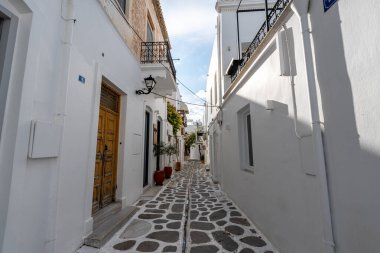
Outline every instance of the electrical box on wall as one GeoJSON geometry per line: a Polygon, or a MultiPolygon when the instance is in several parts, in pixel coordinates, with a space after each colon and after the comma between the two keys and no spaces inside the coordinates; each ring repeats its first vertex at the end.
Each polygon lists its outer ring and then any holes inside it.
{"type": "Polygon", "coordinates": [[[281,31],[278,33],[277,40],[279,54],[280,64],[280,75],[283,76],[290,76],[289,56],[288,52],[288,48],[286,40],[285,33],[287,31],[281,31]]]}
{"type": "Polygon", "coordinates": [[[293,32],[292,28],[288,28],[284,30],[283,30],[278,33],[277,40],[280,64],[280,75],[283,76],[293,76],[297,75],[296,65],[295,60],[294,41],[293,36],[293,32]]]}
{"type": "Polygon", "coordinates": [[[29,144],[28,157],[31,158],[51,158],[58,157],[60,148],[62,133],[62,126],[54,123],[38,121],[31,121],[31,127],[29,144]]]}

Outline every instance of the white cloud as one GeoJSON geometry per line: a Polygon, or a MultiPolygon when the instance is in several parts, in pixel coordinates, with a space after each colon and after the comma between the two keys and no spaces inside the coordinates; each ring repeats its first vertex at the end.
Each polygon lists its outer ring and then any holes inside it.
{"type": "Polygon", "coordinates": [[[203,122],[204,110],[205,112],[204,107],[189,105],[188,105],[190,114],[189,112],[188,118],[193,120],[193,122],[199,121],[203,122]]]}
{"type": "MultiPolygon", "coordinates": [[[[215,27],[217,14],[215,10],[215,0],[161,0],[161,2],[168,32],[177,56],[181,59],[181,62],[196,61],[200,55],[198,46],[204,47],[206,45],[212,45],[215,37],[216,31],[215,27]],[[178,45],[173,45],[173,41],[177,41],[178,45]]],[[[207,73],[209,60],[208,58],[205,62],[192,63],[193,66],[200,66],[201,70],[197,69],[187,68],[184,73],[191,72],[195,79],[187,82],[206,83],[207,75],[197,74],[200,73],[207,73]]],[[[194,90],[199,98],[181,88],[182,101],[196,104],[203,105],[206,95],[204,90],[194,90]]],[[[195,121],[203,121],[205,106],[188,105],[189,111],[188,119],[195,121]]],[[[180,67],[180,62],[175,63],[180,67]]]]}
{"type": "Polygon", "coordinates": [[[213,40],[216,32],[215,28],[216,22],[216,12],[214,8],[215,1],[211,0],[193,0],[189,1],[167,0],[163,0],[162,3],[164,16],[165,16],[166,23],[170,37],[186,37],[188,41],[197,42],[206,40],[208,41],[213,40]]]}
{"type": "Polygon", "coordinates": [[[204,90],[199,90],[196,94],[197,96],[203,99],[206,99],[206,91],[204,90]]]}
{"type": "Polygon", "coordinates": [[[208,82],[207,81],[208,75],[206,74],[204,74],[200,76],[198,80],[204,83],[208,82]]]}
{"type": "Polygon", "coordinates": [[[183,93],[182,100],[185,102],[189,102],[193,104],[198,104],[198,105],[192,105],[188,104],[189,114],[187,115],[188,119],[194,120],[193,121],[193,122],[197,121],[201,121],[202,123],[203,119],[205,110],[205,107],[203,106],[197,106],[199,105],[203,105],[205,103],[200,98],[206,98],[205,97],[205,91],[203,90],[201,90],[196,93],[199,98],[198,98],[193,95],[188,93],[184,94],[183,93]]]}

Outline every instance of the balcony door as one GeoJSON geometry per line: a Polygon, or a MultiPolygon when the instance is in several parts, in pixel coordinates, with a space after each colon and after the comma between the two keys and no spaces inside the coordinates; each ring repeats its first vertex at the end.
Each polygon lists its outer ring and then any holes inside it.
{"type": "Polygon", "coordinates": [[[153,44],[154,40],[153,33],[152,25],[151,25],[148,17],[147,27],[146,42],[148,42],[147,45],[147,58],[148,62],[151,62],[154,58],[154,49],[153,44]]]}

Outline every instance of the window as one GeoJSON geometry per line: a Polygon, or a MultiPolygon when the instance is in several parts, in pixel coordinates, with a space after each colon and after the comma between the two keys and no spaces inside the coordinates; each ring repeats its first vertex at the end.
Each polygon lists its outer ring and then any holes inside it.
{"type": "Polygon", "coordinates": [[[147,45],[146,60],[149,62],[153,62],[155,59],[155,49],[153,44],[154,40],[154,35],[153,30],[154,30],[150,20],[149,14],[148,12],[147,23],[146,38],[146,42],[150,42],[151,43],[147,43],[147,45]]]}
{"type": "Polygon", "coordinates": [[[149,13],[148,12],[147,21],[147,33],[146,42],[154,42],[154,32],[153,34],[154,28],[153,23],[149,13]]]}
{"type": "Polygon", "coordinates": [[[253,171],[254,162],[253,155],[253,147],[252,124],[252,119],[250,109],[250,104],[241,109],[238,113],[239,140],[239,147],[241,163],[241,169],[248,171],[253,171]]]}

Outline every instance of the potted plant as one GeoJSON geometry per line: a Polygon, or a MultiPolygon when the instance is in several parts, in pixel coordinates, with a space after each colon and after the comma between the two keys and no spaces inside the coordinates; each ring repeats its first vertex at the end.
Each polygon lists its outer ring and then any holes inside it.
{"type": "MultiPolygon", "coordinates": [[[[154,178],[156,185],[163,185],[163,181],[165,180],[165,171],[158,168],[156,168],[156,170],[154,173],[154,178]]],[[[159,156],[165,154],[165,146],[162,142],[158,144],[154,144],[154,148],[153,151],[155,156],[159,156]]]]}
{"type": "MultiPolygon", "coordinates": [[[[176,164],[175,169],[176,171],[180,171],[181,169],[181,162],[179,160],[179,150],[177,150],[176,155],[176,164]]],[[[178,144],[178,139],[177,142],[178,144]]]]}
{"type": "Polygon", "coordinates": [[[177,155],[177,160],[175,169],[176,171],[180,171],[181,169],[181,163],[182,162],[178,161],[178,157],[177,155]]]}
{"type": "Polygon", "coordinates": [[[164,149],[165,149],[165,154],[168,155],[169,161],[169,166],[165,166],[164,170],[165,172],[165,176],[166,178],[170,178],[172,173],[171,159],[172,155],[177,153],[177,149],[175,145],[169,144],[167,145],[166,145],[164,149]]]}
{"type": "Polygon", "coordinates": [[[191,134],[186,136],[185,139],[185,155],[188,156],[190,155],[190,150],[192,145],[195,143],[196,139],[196,135],[195,133],[191,133],[191,134]]]}

